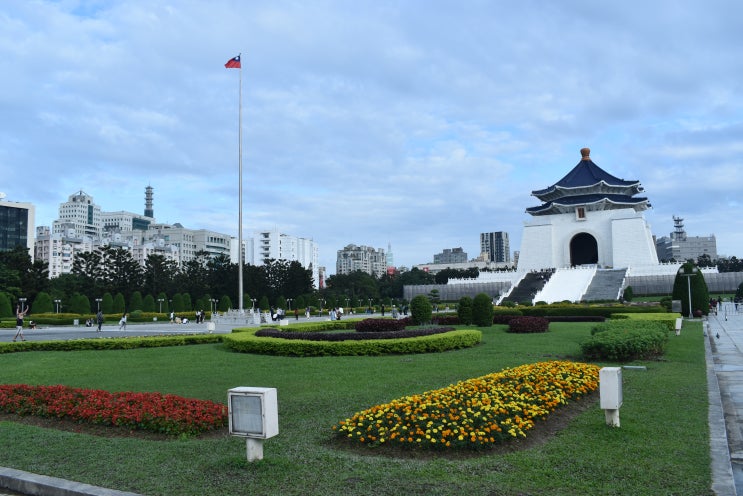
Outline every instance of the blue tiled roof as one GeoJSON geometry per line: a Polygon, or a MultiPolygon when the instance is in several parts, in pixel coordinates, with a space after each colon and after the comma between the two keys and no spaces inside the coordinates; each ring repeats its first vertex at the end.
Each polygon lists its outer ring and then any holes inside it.
{"type": "Polygon", "coordinates": [[[532,191],[532,195],[539,197],[553,193],[559,189],[567,189],[584,188],[594,186],[599,186],[603,183],[610,187],[614,187],[623,189],[635,187],[638,192],[642,190],[639,181],[629,181],[617,178],[603,170],[589,158],[580,161],[572,170],[555,184],[545,189],[532,191]]]}
{"type": "Polygon", "coordinates": [[[612,194],[591,194],[587,195],[579,195],[563,197],[558,200],[550,201],[536,207],[531,207],[526,209],[527,213],[534,215],[541,215],[553,213],[561,207],[571,207],[581,205],[588,205],[597,204],[603,202],[616,206],[633,207],[641,207],[643,210],[650,206],[647,198],[641,197],[634,197],[626,195],[612,194]]]}

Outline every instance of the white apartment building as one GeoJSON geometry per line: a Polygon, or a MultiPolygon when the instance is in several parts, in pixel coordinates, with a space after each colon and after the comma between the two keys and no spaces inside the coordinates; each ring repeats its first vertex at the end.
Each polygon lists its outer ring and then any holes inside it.
{"type": "Polygon", "coordinates": [[[246,263],[259,266],[263,265],[264,261],[272,259],[277,260],[298,261],[304,268],[312,270],[313,286],[318,287],[320,279],[319,266],[319,249],[317,245],[312,239],[297,237],[281,233],[277,230],[255,232],[254,237],[247,240],[245,258],[246,263]]]}
{"type": "Polygon", "coordinates": [[[35,259],[43,261],[47,263],[49,277],[54,278],[64,274],[71,273],[75,255],[78,253],[90,252],[94,250],[93,240],[89,237],[76,237],[73,228],[66,233],[52,233],[48,226],[39,226],[36,231],[36,239],[34,247],[35,259]]]}
{"type": "Polygon", "coordinates": [[[387,263],[384,248],[375,249],[367,246],[359,246],[351,244],[337,251],[336,274],[349,274],[359,270],[375,277],[380,277],[386,273],[387,263]]]}
{"type": "Polygon", "coordinates": [[[69,236],[71,229],[73,232],[73,236],[77,238],[89,237],[95,239],[101,236],[103,227],[100,207],[93,202],[93,197],[81,190],[69,196],[67,202],[60,204],[59,211],[59,218],[53,222],[52,234],[64,234],[69,236]]]}

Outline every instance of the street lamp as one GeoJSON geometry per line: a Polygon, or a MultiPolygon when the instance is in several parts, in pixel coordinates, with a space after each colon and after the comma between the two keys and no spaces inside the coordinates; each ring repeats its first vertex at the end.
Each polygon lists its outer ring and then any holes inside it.
{"type": "Polygon", "coordinates": [[[210,300],[212,307],[212,311],[213,315],[215,313],[217,308],[217,304],[219,300],[212,298],[210,300]]]}
{"type": "Polygon", "coordinates": [[[255,313],[255,308],[257,299],[255,298],[251,298],[252,304],[252,313],[255,313]]]}
{"type": "Polygon", "coordinates": [[[162,302],[165,300],[162,298],[158,298],[159,306],[159,313],[162,313],[162,302]]]}
{"type": "Polygon", "coordinates": [[[25,312],[25,302],[28,300],[25,298],[18,298],[18,300],[20,304],[20,312],[23,313],[25,312]]]}
{"type": "Polygon", "coordinates": [[[288,309],[290,312],[291,308],[291,302],[294,300],[291,298],[289,298],[286,300],[288,305],[288,309]]]}
{"type": "Polygon", "coordinates": [[[59,313],[60,309],[61,300],[57,299],[54,300],[54,301],[56,308],[56,313],[59,313]]]}
{"type": "Polygon", "coordinates": [[[689,319],[693,319],[693,312],[692,305],[691,292],[690,279],[695,276],[699,273],[699,269],[695,266],[693,266],[690,273],[685,273],[683,264],[678,271],[678,275],[682,276],[687,278],[688,297],[689,309],[689,319]]]}
{"type": "Polygon", "coordinates": [[[97,311],[100,312],[100,302],[103,300],[100,298],[96,298],[95,300],[97,303],[97,311]]]}

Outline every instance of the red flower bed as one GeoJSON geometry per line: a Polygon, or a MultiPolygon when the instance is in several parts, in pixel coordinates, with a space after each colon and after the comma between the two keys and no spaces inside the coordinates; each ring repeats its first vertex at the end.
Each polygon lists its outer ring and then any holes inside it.
{"type": "Polygon", "coordinates": [[[203,400],[191,399],[159,393],[111,392],[97,390],[73,388],[61,385],[45,386],[17,385],[0,385],[0,411],[24,416],[31,415],[50,418],[69,419],[84,423],[118,426],[130,429],[173,435],[194,435],[226,426],[228,421],[226,405],[203,400]]]}

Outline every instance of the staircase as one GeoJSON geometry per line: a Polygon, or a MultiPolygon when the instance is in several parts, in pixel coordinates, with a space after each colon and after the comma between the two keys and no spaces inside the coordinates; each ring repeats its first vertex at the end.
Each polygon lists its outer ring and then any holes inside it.
{"type": "Polygon", "coordinates": [[[509,301],[517,304],[523,302],[529,302],[533,303],[535,295],[541,291],[554,272],[554,270],[544,270],[536,272],[529,272],[513,287],[509,294],[504,297],[499,304],[509,301]]]}
{"type": "Polygon", "coordinates": [[[598,270],[582,298],[583,301],[618,300],[622,286],[627,270],[625,269],[618,269],[614,270],[598,270]]]}
{"type": "Polygon", "coordinates": [[[535,301],[540,302],[552,303],[563,301],[578,302],[587,290],[597,271],[596,266],[582,266],[570,268],[558,269],[539,293],[534,297],[535,301]]]}

